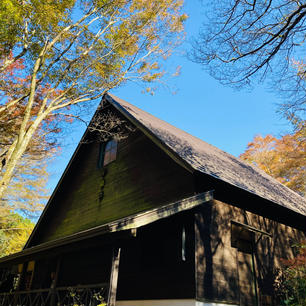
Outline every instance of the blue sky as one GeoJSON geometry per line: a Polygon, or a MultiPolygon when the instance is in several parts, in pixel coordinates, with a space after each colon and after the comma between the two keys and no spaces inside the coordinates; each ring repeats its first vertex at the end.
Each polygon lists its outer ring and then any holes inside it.
{"type": "MultiPolygon", "coordinates": [[[[255,135],[272,133],[277,136],[289,131],[290,125],[276,113],[278,103],[282,103],[274,93],[270,92],[265,84],[256,86],[252,91],[237,91],[220,84],[206,73],[201,66],[188,60],[185,54],[190,48],[190,41],[192,37],[197,35],[204,17],[199,1],[191,0],[185,0],[185,10],[189,16],[186,25],[186,41],[177,51],[176,55],[169,60],[167,65],[174,70],[177,65],[182,67],[180,75],[167,81],[169,88],[160,88],[153,96],[142,93],[142,88],[135,84],[128,84],[121,88],[112,91],[112,93],[125,100],[176,126],[229,153],[238,156],[244,151],[248,143],[255,135]]],[[[66,137],[61,156],[57,157],[50,168],[52,173],[48,184],[51,190],[55,187],[78,142],[84,131],[85,126],[81,126],[66,137]]]]}

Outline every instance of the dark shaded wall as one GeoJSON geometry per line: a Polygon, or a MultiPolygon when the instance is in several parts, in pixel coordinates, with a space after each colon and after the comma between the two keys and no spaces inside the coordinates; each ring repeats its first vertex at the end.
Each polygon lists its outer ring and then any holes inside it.
{"type": "Polygon", "coordinates": [[[138,229],[136,237],[122,246],[117,295],[117,300],[139,300],[162,299],[183,299],[195,297],[194,242],[194,226],[193,215],[185,214],[178,216],[168,218],[138,229]],[[182,249],[184,247],[182,231],[185,231],[185,257],[182,256],[182,249]]]}
{"type": "Polygon", "coordinates": [[[103,283],[109,283],[111,269],[112,251],[112,247],[108,246],[101,246],[99,247],[92,247],[87,249],[76,251],[72,253],[67,253],[60,257],[60,267],[57,286],[59,287],[64,286],[70,286],[85,285],[103,283]]]}
{"type": "Polygon", "coordinates": [[[39,230],[33,238],[31,246],[59,238],[84,230],[133,214],[172,202],[194,194],[193,178],[191,174],[176,163],[149,139],[139,131],[133,133],[127,138],[119,142],[117,160],[102,168],[98,169],[99,143],[94,142],[82,145],[65,177],[52,200],[50,208],[46,213],[40,225],[39,230]]]}
{"type": "Polygon", "coordinates": [[[197,282],[196,295],[199,300],[210,301],[216,301],[246,305],[256,305],[256,297],[260,305],[277,305],[277,301],[274,295],[274,282],[279,272],[280,262],[280,258],[291,258],[294,256],[292,246],[295,242],[305,239],[305,234],[298,230],[261,216],[219,201],[215,200],[204,205],[196,214],[195,226],[196,248],[196,276],[197,282]],[[233,237],[231,220],[252,226],[260,230],[272,234],[271,238],[265,235],[258,233],[254,233],[254,246],[253,253],[254,265],[252,262],[252,254],[246,249],[234,247],[232,241],[233,237]],[[255,293],[255,285],[257,289],[255,293]]]}
{"type": "MultiPolygon", "coordinates": [[[[16,276],[18,264],[23,264],[23,270],[21,274],[21,280],[16,291],[43,289],[49,289],[52,284],[56,287],[71,287],[80,285],[85,286],[94,285],[103,288],[107,291],[111,271],[113,250],[118,244],[122,244],[122,241],[128,240],[132,237],[129,231],[125,231],[120,233],[114,233],[110,235],[106,234],[102,236],[98,236],[65,245],[40,253],[34,254],[24,259],[7,266],[11,274],[16,276]],[[27,266],[30,261],[34,261],[35,265],[32,273],[27,272],[27,266]],[[32,274],[30,287],[26,285],[27,274],[32,274]]],[[[1,285],[1,273],[6,271],[5,267],[0,267],[0,292],[9,292],[12,288],[12,282],[8,290],[1,285]]]]}

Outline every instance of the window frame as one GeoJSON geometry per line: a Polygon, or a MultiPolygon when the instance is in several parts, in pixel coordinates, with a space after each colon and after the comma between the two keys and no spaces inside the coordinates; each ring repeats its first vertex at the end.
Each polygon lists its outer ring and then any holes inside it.
{"type": "Polygon", "coordinates": [[[100,143],[99,154],[98,164],[98,168],[102,168],[108,165],[117,159],[118,149],[118,142],[114,139],[110,139],[109,141],[100,143]]]}

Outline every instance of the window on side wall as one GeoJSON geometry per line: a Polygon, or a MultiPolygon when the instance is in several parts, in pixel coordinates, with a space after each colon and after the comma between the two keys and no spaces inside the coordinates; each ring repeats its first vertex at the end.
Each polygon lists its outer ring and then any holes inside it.
{"type": "Polygon", "coordinates": [[[100,145],[100,149],[99,158],[98,167],[101,168],[107,165],[113,161],[116,160],[117,154],[117,141],[113,139],[105,143],[101,143],[100,145]]]}
{"type": "Polygon", "coordinates": [[[254,232],[253,232],[242,226],[234,223],[232,223],[231,226],[231,246],[236,248],[239,250],[238,251],[250,254],[254,253],[253,252],[254,242],[255,236],[254,232]]]}

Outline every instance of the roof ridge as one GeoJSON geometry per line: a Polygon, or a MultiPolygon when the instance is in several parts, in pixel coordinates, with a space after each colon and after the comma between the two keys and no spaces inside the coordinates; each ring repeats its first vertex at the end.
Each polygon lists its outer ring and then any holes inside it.
{"type": "Polygon", "coordinates": [[[269,175],[265,172],[254,165],[248,163],[231,154],[226,152],[187,132],[147,112],[112,94],[106,94],[125,112],[148,129],[152,133],[166,146],[175,152],[179,158],[187,163],[194,169],[206,174],[213,176],[237,187],[252,193],[295,211],[306,216],[306,199],[301,196],[269,175]],[[215,163],[211,160],[215,158],[215,163]]]}

